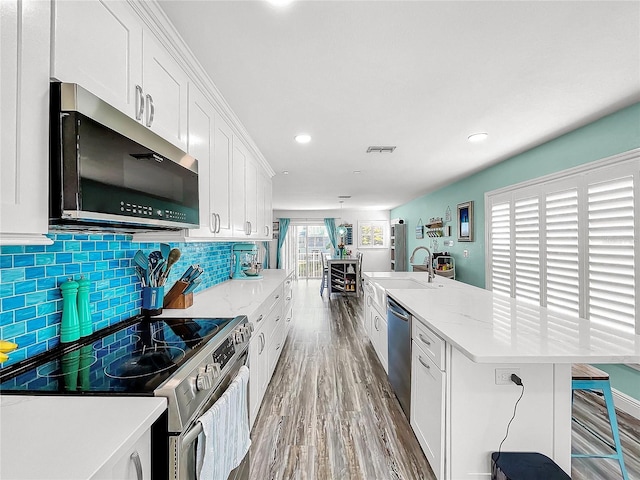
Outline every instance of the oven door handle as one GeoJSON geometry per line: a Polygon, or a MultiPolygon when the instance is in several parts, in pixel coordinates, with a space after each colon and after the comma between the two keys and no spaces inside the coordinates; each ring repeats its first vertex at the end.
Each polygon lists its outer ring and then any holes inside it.
{"type": "MultiPolygon", "coordinates": [[[[203,430],[202,424],[198,421],[196,421],[192,428],[187,431],[183,436],[181,442],[181,450],[183,450],[197,439],[199,435],[203,430]]],[[[248,351],[246,350],[239,356],[244,358],[241,364],[246,366],[248,363],[248,351]]]]}
{"type": "Polygon", "coordinates": [[[199,435],[203,430],[202,424],[200,422],[196,422],[196,424],[186,433],[182,439],[181,446],[181,450],[183,450],[197,439],[199,435]]]}

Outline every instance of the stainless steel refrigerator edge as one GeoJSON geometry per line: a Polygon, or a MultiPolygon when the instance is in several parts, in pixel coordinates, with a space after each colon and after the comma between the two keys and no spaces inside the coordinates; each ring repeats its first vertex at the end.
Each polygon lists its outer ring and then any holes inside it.
{"type": "Polygon", "coordinates": [[[387,297],[388,348],[388,378],[393,389],[407,418],[410,419],[411,383],[411,328],[412,318],[410,313],[405,310],[391,298],[387,297]]]}

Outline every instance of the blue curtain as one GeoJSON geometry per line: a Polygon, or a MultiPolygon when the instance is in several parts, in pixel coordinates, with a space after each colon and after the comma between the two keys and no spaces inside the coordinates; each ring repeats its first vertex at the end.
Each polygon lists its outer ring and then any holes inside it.
{"type": "Polygon", "coordinates": [[[263,269],[269,269],[270,257],[270,242],[268,241],[263,241],[263,246],[265,250],[265,255],[263,261],[263,269]]]}
{"type": "Polygon", "coordinates": [[[335,219],[333,218],[324,218],[324,224],[327,229],[329,238],[334,250],[337,250],[338,242],[337,234],[336,230],[335,219]]]}
{"type": "Polygon", "coordinates": [[[277,251],[276,254],[276,262],[277,268],[281,268],[282,263],[281,252],[281,248],[285,240],[288,229],[290,222],[290,218],[279,218],[280,226],[277,251]]]}

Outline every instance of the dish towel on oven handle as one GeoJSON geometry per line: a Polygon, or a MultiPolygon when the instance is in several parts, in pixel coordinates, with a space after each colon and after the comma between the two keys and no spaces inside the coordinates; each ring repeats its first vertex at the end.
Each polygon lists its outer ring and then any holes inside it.
{"type": "Polygon", "coordinates": [[[243,365],[236,376],[227,389],[209,410],[200,417],[199,421],[202,425],[204,431],[198,436],[196,456],[196,468],[198,480],[227,480],[231,471],[238,466],[247,453],[251,443],[249,436],[249,421],[247,401],[248,393],[249,369],[243,365]]]}

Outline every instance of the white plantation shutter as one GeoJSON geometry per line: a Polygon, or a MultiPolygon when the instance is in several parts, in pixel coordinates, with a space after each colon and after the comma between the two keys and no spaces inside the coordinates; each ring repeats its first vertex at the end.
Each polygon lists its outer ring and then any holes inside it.
{"type": "Polygon", "coordinates": [[[579,281],[578,220],[578,190],[574,189],[551,193],[546,195],[546,276],[546,304],[550,309],[571,314],[579,315],[580,307],[579,281]]]}
{"type": "Polygon", "coordinates": [[[635,315],[636,292],[634,270],[634,184],[632,176],[601,182],[588,185],[588,315],[591,320],[606,324],[623,330],[634,331],[635,315]]]}
{"type": "Polygon", "coordinates": [[[492,261],[491,268],[491,280],[492,290],[498,292],[511,295],[511,249],[510,202],[505,202],[492,205],[491,214],[490,245],[491,257],[492,261]]]}
{"type": "Polygon", "coordinates": [[[540,303],[540,263],[541,265],[539,230],[540,225],[539,202],[538,197],[533,197],[516,200],[514,205],[515,239],[515,297],[537,303],[540,303]]]}
{"type": "Polygon", "coordinates": [[[493,291],[546,306],[551,310],[588,319],[616,330],[640,334],[640,320],[636,320],[640,307],[637,277],[640,273],[639,244],[640,227],[633,216],[640,210],[640,148],[613,157],[486,194],[487,242],[487,286],[493,291]]]}

